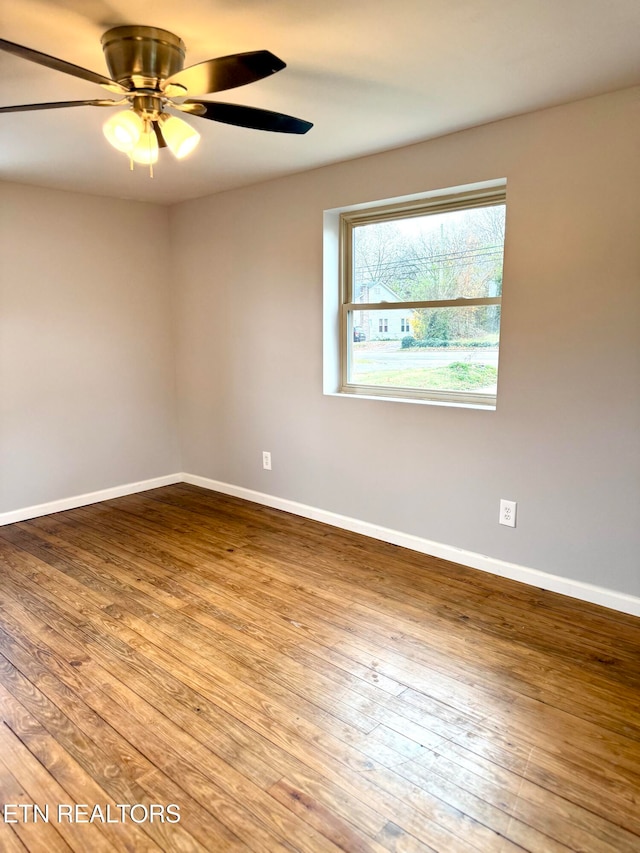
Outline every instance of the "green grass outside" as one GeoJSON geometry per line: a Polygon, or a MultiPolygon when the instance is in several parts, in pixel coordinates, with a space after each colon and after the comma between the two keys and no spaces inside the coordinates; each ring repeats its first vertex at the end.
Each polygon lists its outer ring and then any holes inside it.
{"type": "Polygon", "coordinates": [[[358,371],[356,381],[362,384],[381,386],[442,390],[463,391],[469,391],[488,386],[496,385],[497,379],[497,369],[492,366],[459,362],[454,362],[446,366],[434,368],[417,368],[389,370],[358,371]]]}

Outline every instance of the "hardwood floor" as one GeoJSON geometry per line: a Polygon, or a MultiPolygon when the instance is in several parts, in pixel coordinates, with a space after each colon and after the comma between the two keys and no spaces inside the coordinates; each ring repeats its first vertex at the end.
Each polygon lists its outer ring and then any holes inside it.
{"type": "Polygon", "coordinates": [[[0,851],[8,851],[387,851],[513,851],[621,853],[640,850],[640,620],[191,486],[178,485],[0,528],[0,803],[0,851]],[[71,820],[56,809],[83,805],[71,820]],[[169,804],[179,807],[180,822],[170,823],[169,804]]]}

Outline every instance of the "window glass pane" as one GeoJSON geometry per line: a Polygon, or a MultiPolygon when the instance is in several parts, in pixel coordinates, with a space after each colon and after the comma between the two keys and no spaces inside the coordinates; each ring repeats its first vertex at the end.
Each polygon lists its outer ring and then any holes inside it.
{"type": "Polygon", "coordinates": [[[500,306],[489,306],[419,309],[409,312],[405,309],[394,310],[385,309],[384,313],[387,323],[387,332],[380,332],[380,311],[354,311],[351,318],[353,331],[348,372],[350,383],[380,387],[495,394],[497,387],[500,306]],[[411,331],[409,335],[402,330],[403,317],[407,320],[411,331]]]}
{"type": "Polygon", "coordinates": [[[505,204],[431,214],[354,226],[353,231],[353,275],[353,302],[385,302],[441,300],[501,296],[505,218],[505,204]]]}

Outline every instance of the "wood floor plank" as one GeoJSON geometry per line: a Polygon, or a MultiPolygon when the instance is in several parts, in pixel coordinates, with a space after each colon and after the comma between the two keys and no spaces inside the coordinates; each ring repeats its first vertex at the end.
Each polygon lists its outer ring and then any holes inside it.
{"type": "MultiPolygon", "coordinates": [[[[580,615],[578,637],[598,637],[608,643],[614,625],[619,644],[628,647],[636,676],[637,645],[637,621],[635,617],[605,608],[596,608],[584,602],[544,590],[532,588],[504,578],[497,580],[490,574],[481,574],[464,566],[418,553],[403,551],[414,569],[428,571],[438,567],[438,586],[429,588],[429,594],[451,601],[463,596],[482,596],[491,607],[500,602],[518,603],[518,613],[535,612],[535,621],[545,628],[547,617],[574,611],[580,615]]],[[[305,541],[317,552],[318,543],[329,543],[334,562],[339,566],[353,554],[362,568],[371,569],[373,577],[390,577],[396,586],[411,583],[414,576],[406,573],[406,564],[393,558],[404,549],[315,522],[305,522],[305,541]]],[[[240,499],[181,483],[169,489],[157,489],[146,493],[144,497],[210,515],[215,508],[216,518],[226,517],[236,521],[240,512],[249,519],[242,528],[252,539],[259,531],[260,541],[268,541],[262,526],[257,524],[255,513],[251,514],[251,505],[240,499]]],[[[280,511],[264,509],[264,514],[271,513],[278,521],[272,528],[277,536],[286,528],[288,515],[280,511]]],[[[295,531],[297,522],[294,517],[290,525],[295,531]]],[[[419,595],[422,590],[413,588],[413,592],[419,595]]]]}
{"type": "MultiPolygon", "coordinates": [[[[407,808],[401,802],[403,794],[401,782],[399,790],[395,790],[398,786],[397,781],[393,784],[390,794],[368,784],[363,785],[360,781],[359,787],[364,787],[368,797],[377,798],[382,802],[387,813],[404,814],[406,824],[410,833],[426,840],[434,840],[448,850],[467,850],[468,846],[460,837],[456,837],[455,830],[456,820],[454,819],[454,833],[438,826],[440,805],[433,802],[427,809],[428,815],[417,814],[412,808],[407,814],[407,808]]],[[[34,591],[27,596],[31,606],[38,608],[38,596],[34,591]]],[[[111,640],[107,642],[105,636],[101,639],[109,649],[117,653],[119,647],[111,640]]],[[[47,593],[42,584],[38,587],[32,586],[39,591],[39,595],[55,598],[52,593],[47,593]]],[[[136,638],[128,632],[119,633],[135,644],[136,638]]],[[[82,605],[83,614],[87,615],[92,611],[89,605],[82,605]]],[[[470,824],[458,830],[463,834],[471,829],[470,824]]],[[[113,621],[105,619],[100,623],[104,628],[113,621]]],[[[125,657],[129,656],[128,646],[123,642],[125,657]]],[[[448,816],[446,810],[440,813],[446,820],[448,816]]],[[[61,601],[60,606],[68,607],[67,602],[61,601]]],[[[373,769],[371,762],[366,762],[367,768],[373,769]]],[[[91,645],[90,634],[86,639],[91,645]]],[[[353,784],[354,776],[349,779],[353,784]]]]}
{"type": "MultiPolygon", "coordinates": [[[[135,780],[129,783],[135,790],[136,799],[130,795],[128,801],[141,802],[137,776],[141,773],[154,771],[157,767],[172,777],[180,780],[180,786],[197,802],[213,810],[222,822],[231,823],[255,847],[261,849],[274,849],[285,844],[284,840],[291,831],[306,838],[307,850],[315,850],[313,835],[297,824],[279,804],[273,804],[260,788],[241,775],[212,752],[199,748],[199,744],[182,729],[171,727],[169,721],[148,707],[146,720],[139,725],[134,714],[118,715],[118,699],[126,710],[132,710],[125,696],[125,690],[121,689],[116,698],[116,703],[99,705],[99,711],[109,723],[109,730],[117,731],[120,727],[149,762],[139,768],[135,780]],[[273,824],[280,828],[277,836],[258,817],[264,812],[268,813],[273,824]],[[198,768],[202,762],[206,768],[207,779],[198,768]],[[149,740],[150,726],[157,737],[149,740]],[[250,808],[245,808],[242,803],[250,803],[250,808]]],[[[29,696],[26,679],[21,679],[19,673],[12,671],[11,676],[29,696]]],[[[49,713],[55,717],[60,734],[64,725],[53,708],[48,708],[49,713]]],[[[103,676],[103,691],[109,692],[113,686],[103,676]]],[[[90,750],[89,744],[77,736],[86,750],[90,750]]],[[[99,697],[92,693],[86,699],[98,701],[99,697]]],[[[196,697],[199,704],[203,701],[202,697],[196,697]]],[[[0,685],[3,672],[0,665],[0,685]]]]}
{"type": "MultiPolygon", "coordinates": [[[[115,801],[70,754],[23,706],[0,688],[2,696],[2,713],[6,724],[55,781],[68,793],[68,797],[51,804],[56,806],[60,803],[86,803],[103,804],[115,801]]],[[[135,853],[139,850],[143,853],[152,853],[161,849],[151,838],[146,835],[141,827],[112,822],[99,824],[100,829],[114,845],[116,849],[135,853]]]]}
{"type": "Polygon", "coordinates": [[[15,833],[10,824],[6,824],[3,820],[0,824],[0,849],[5,853],[24,853],[27,849],[15,833]]]}
{"type": "MultiPolygon", "coordinates": [[[[501,737],[507,743],[518,744],[516,739],[509,740],[511,713],[516,704],[523,709],[541,714],[546,713],[547,703],[520,696],[497,697],[493,690],[463,678],[454,680],[439,667],[433,668],[432,655],[426,655],[413,643],[411,650],[404,648],[404,656],[400,655],[394,646],[376,650],[376,663],[382,671],[408,673],[416,668],[423,673],[430,695],[414,689],[408,689],[402,696],[410,704],[415,704],[426,711],[432,707],[434,697],[440,701],[469,707],[469,711],[478,710],[475,727],[487,720],[495,720],[497,724],[491,732],[484,730],[482,738],[476,738],[475,728],[468,728],[461,737],[479,741],[484,749],[501,737]]],[[[623,772],[630,775],[630,783],[635,788],[638,784],[637,742],[623,737],[614,738],[611,743],[621,745],[622,749],[614,750],[621,755],[621,763],[616,760],[609,746],[600,747],[600,740],[608,733],[597,727],[590,731],[598,736],[586,736],[573,746],[573,726],[580,723],[577,719],[571,719],[569,738],[556,745],[555,731],[545,726],[530,725],[524,735],[528,743],[533,739],[538,750],[556,752],[568,766],[598,768],[603,780],[609,777],[614,781],[623,772]]],[[[371,659],[371,646],[358,639],[350,639],[344,648],[346,653],[364,660],[371,659]]]]}
{"type": "Polygon", "coordinates": [[[0,802],[16,796],[36,802],[180,804],[181,823],[0,824],[0,850],[75,850],[101,850],[232,851],[415,851],[435,853],[570,853],[630,853],[640,848],[640,621],[234,498],[179,484],[0,528],[0,802]]]}
{"type": "MultiPolygon", "coordinates": [[[[37,640],[37,645],[31,647],[23,636],[20,643],[33,659],[45,656],[52,672],[69,687],[75,687],[77,692],[91,709],[102,714],[105,721],[110,721],[117,732],[120,720],[120,729],[126,737],[130,731],[131,720],[134,713],[143,719],[146,725],[153,726],[154,721],[145,712],[142,701],[134,708],[122,693],[117,694],[109,708],[105,704],[110,700],[104,689],[110,680],[118,684],[105,670],[101,669],[57,632],[35,619],[33,614],[24,614],[21,626],[14,623],[8,615],[6,599],[1,606],[5,624],[13,628],[16,637],[27,626],[30,636],[37,640]],[[48,645],[50,642],[57,650],[48,645]]],[[[192,826],[192,834],[205,846],[215,842],[219,850],[245,849],[245,845],[231,832],[184,792],[180,791],[181,802],[191,815],[197,815],[197,821],[192,826]]],[[[169,792],[171,797],[177,796],[167,777],[157,771],[152,763],[148,762],[139,767],[136,782],[153,798],[151,802],[160,802],[158,796],[169,792]]],[[[27,664],[28,671],[33,674],[33,664],[27,664]]],[[[202,760],[202,756],[193,756],[196,761],[202,760]]],[[[146,759],[138,753],[140,762],[146,759]]]]}
{"type": "MultiPolygon", "coordinates": [[[[148,728],[152,726],[158,736],[165,722],[159,714],[153,715],[142,701],[132,702],[131,697],[136,695],[126,689],[102,670],[98,675],[98,682],[87,681],[90,689],[86,692],[83,685],[78,688],[78,694],[82,696],[87,708],[100,714],[102,719],[112,727],[115,732],[119,732],[133,742],[139,741],[140,750],[136,784],[140,783],[141,778],[146,778],[145,790],[149,790],[149,777],[153,776],[157,788],[162,782],[160,773],[156,773],[153,752],[150,756],[145,748],[148,728]],[[114,692],[107,689],[114,684],[122,688],[114,692]],[[136,721],[136,727],[132,726],[132,721],[136,721]]],[[[211,819],[194,801],[189,801],[189,809],[192,815],[198,811],[197,828],[204,826],[208,840],[217,838],[221,846],[233,846],[233,834],[228,834],[219,822],[211,819]]],[[[166,733],[164,749],[170,754],[183,733],[181,729],[171,730],[166,733]]],[[[37,682],[37,670],[29,659],[20,661],[14,650],[13,661],[22,664],[22,670],[27,672],[37,682]]],[[[52,691],[51,680],[49,676],[49,696],[60,697],[60,686],[52,691]]],[[[189,757],[189,743],[180,743],[182,757],[189,757]]],[[[56,667],[56,675],[64,678],[63,663],[59,660],[56,667]]],[[[199,764],[206,756],[205,752],[193,757],[194,764],[199,764]]],[[[70,667],[72,684],[76,674],[70,667]]],[[[48,660],[52,660],[54,653],[48,653],[48,660]]],[[[183,734],[182,741],[189,740],[183,734]]],[[[77,654],[72,656],[77,663],[77,654]]],[[[187,798],[181,793],[183,802],[187,798]]]]}
{"type": "Polygon", "coordinates": [[[29,804],[34,802],[33,796],[26,790],[9,770],[4,762],[0,759],[0,789],[3,801],[3,822],[8,821],[18,837],[28,849],[53,851],[51,853],[68,853],[73,849],[63,839],[53,824],[47,821],[34,819],[28,815],[33,814],[28,809],[25,813],[21,808],[21,804],[29,804]]]}
{"type": "MultiPolygon", "coordinates": [[[[537,665],[535,651],[527,647],[524,659],[526,669],[522,670],[524,678],[520,677],[518,683],[519,688],[525,689],[527,693],[535,697],[539,695],[541,688],[535,683],[544,677],[547,701],[553,701],[571,710],[575,715],[581,708],[581,704],[571,692],[571,682],[567,680],[556,661],[553,671],[537,665]],[[550,681],[557,680],[557,686],[552,696],[552,685],[550,681]],[[556,670],[562,677],[562,681],[558,680],[555,675],[556,670]]],[[[612,693],[616,690],[626,691],[622,698],[628,702],[630,695],[626,686],[613,683],[613,685],[601,672],[597,677],[593,676],[588,684],[590,692],[597,692],[601,700],[598,706],[593,701],[593,696],[589,696],[590,702],[586,712],[594,717],[595,708],[604,708],[607,714],[611,703],[612,693]]],[[[324,579],[320,595],[323,599],[323,606],[327,609],[331,604],[329,599],[330,587],[324,579]]],[[[506,658],[502,652],[504,642],[492,643],[494,659],[498,653],[501,661],[506,658]]],[[[634,722],[627,718],[622,725],[616,717],[613,724],[623,731],[627,729],[634,722]]],[[[514,667],[511,658],[509,669],[505,672],[504,665],[498,672],[502,682],[506,673],[511,678],[514,667]]],[[[344,605],[344,595],[341,593],[332,597],[339,611],[344,605]]],[[[447,629],[438,634],[438,642],[443,642],[451,634],[447,629]]],[[[442,623],[441,619],[430,618],[430,631],[442,623]]],[[[280,598],[286,601],[290,590],[283,589],[280,598]]],[[[462,647],[457,640],[459,649],[468,647],[470,640],[465,638],[462,647]]],[[[414,624],[422,618],[422,613],[416,613],[415,617],[411,620],[414,624]]],[[[302,591],[298,583],[295,590],[298,594],[302,591]]],[[[607,722],[600,717],[596,720],[600,724],[607,722]]],[[[201,552],[206,557],[207,549],[202,547],[201,552]]],[[[363,614],[371,618],[371,613],[363,610],[363,614]]],[[[251,559],[251,565],[256,566],[256,559],[251,559]]],[[[610,673],[604,663],[603,666],[608,676],[610,673]]],[[[246,550],[241,557],[246,560],[246,550]]],[[[613,667],[610,672],[617,671],[617,667],[613,667]]],[[[444,623],[444,628],[448,629],[448,623],[444,623]]],[[[298,563],[295,572],[299,573],[298,563]]],[[[485,647],[490,648],[489,644],[485,643],[485,647]]],[[[260,589],[263,595],[266,590],[260,589]]],[[[289,577],[294,574],[290,570],[289,577]]],[[[475,638],[471,638],[471,642],[475,642],[475,638]]],[[[604,661],[608,660],[605,654],[604,661]]],[[[272,584],[269,589],[274,589],[272,584]]]]}
{"type": "Polygon", "coordinates": [[[351,853],[365,853],[365,851],[380,851],[384,849],[374,841],[370,839],[365,841],[352,824],[340,815],[341,810],[338,802],[332,802],[331,807],[325,806],[311,795],[283,777],[269,788],[269,794],[315,828],[324,836],[341,850],[351,853]]]}
{"type": "MultiPolygon", "coordinates": [[[[376,692],[372,692],[368,690],[364,686],[352,681],[348,686],[352,687],[356,690],[362,692],[365,697],[370,698],[382,698],[380,695],[376,696],[376,692]]],[[[293,656],[299,659],[299,653],[297,653],[295,649],[291,649],[291,647],[288,647],[287,652],[290,656],[293,656]]],[[[305,661],[307,663],[313,668],[318,668],[318,661],[314,665],[308,655],[306,656],[305,661]]],[[[376,675],[375,669],[370,670],[372,676],[372,680],[375,684],[376,679],[376,675]]],[[[243,638],[243,642],[247,643],[251,641],[251,638],[243,638]]],[[[331,674],[334,678],[339,677],[334,670],[331,674]]],[[[194,616],[194,612],[193,608],[190,608],[190,614],[194,616]]],[[[225,627],[223,626],[217,625],[218,629],[225,627]]],[[[219,596],[220,592],[216,590],[216,595],[219,596]]],[[[269,629],[273,630],[272,625],[269,629]]],[[[327,669],[322,670],[326,673],[327,669]]],[[[279,646],[280,650],[282,649],[282,646],[279,646]]],[[[345,683],[344,680],[343,678],[343,683],[345,683]]],[[[427,736],[425,732],[425,737],[427,736]]],[[[197,613],[196,616],[197,619],[197,613]]],[[[313,650],[316,651],[316,649],[313,650]]]]}
{"type": "MultiPolygon", "coordinates": [[[[5,665],[0,682],[0,700],[5,708],[9,708],[10,724],[15,732],[19,733],[23,718],[20,713],[21,705],[54,737],[99,784],[109,796],[109,800],[121,803],[149,805],[144,791],[135,781],[128,778],[105,750],[100,748],[51,703],[46,700],[27,680],[14,670],[7,675],[5,665]],[[5,681],[10,684],[10,691],[5,688],[5,681]]],[[[170,845],[190,853],[199,853],[203,850],[179,824],[172,826],[157,822],[149,822],[142,825],[145,832],[163,849],[170,845]]],[[[24,799],[19,802],[29,802],[24,799]]]]}
{"type": "MultiPolygon", "coordinates": [[[[261,671],[266,680],[273,683],[274,691],[280,685],[280,692],[297,695],[304,699],[300,692],[300,677],[303,673],[306,687],[314,676],[292,661],[288,668],[280,667],[278,679],[273,679],[273,672],[269,664],[263,664],[261,658],[254,658],[242,647],[228,650],[230,654],[217,648],[216,653],[226,654],[230,661],[234,660],[237,671],[246,671],[248,665],[253,671],[253,678],[259,677],[261,671]],[[256,666],[260,666],[260,671],[256,671],[256,666]]],[[[355,725],[363,731],[370,731],[376,724],[375,720],[358,711],[357,706],[359,700],[348,701],[348,697],[337,702],[330,698],[331,692],[320,691],[315,694],[321,707],[351,725],[355,725]]],[[[169,631],[173,628],[174,636],[179,636],[196,649],[201,647],[207,635],[197,623],[190,622],[189,629],[186,633],[168,616],[163,621],[164,629],[169,631]]],[[[128,608],[119,610],[114,604],[110,610],[106,607],[101,610],[98,618],[102,619],[109,615],[118,615],[120,625],[124,625],[126,618],[135,619],[135,614],[147,615],[142,607],[136,605],[134,597],[129,597],[128,608]]],[[[52,575],[47,566],[41,564],[38,575],[38,582],[43,588],[56,589],[57,581],[52,575]]],[[[75,601],[67,596],[64,605],[70,617],[74,618],[76,611],[75,601]]],[[[136,623],[137,627],[147,631],[143,618],[136,623]]],[[[120,634],[131,638],[136,632],[125,632],[121,627],[120,634]]],[[[212,641],[225,643],[224,638],[215,637],[209,632],[212,641]]],[[[326,683],[324,676],[317,675],[318,683],[326,683]]],[[[89,613],[88,604],[82,606],[82,613],[89,613]]],[[[141,634],[133,642],[142,642],[141,634]]],[[[38,547],[34,545],[32,550],[37,551],[38,547]]],[[[161,644],[166,644],[166,637],[161,644]]],[[[368,688],[362,685],[363,691],[368,688]]]]}
{"type": "MultiPolygon", "coordinates": [[[[501,738],[495,739],[485,733],[479,732],[467,736],[461,744],[453,740],[441,748],[443,754],[462,767],[469,767],[483,778],[492,780],[503,778],[505,773],[513,773],[516,778],[528,778],[545,790],[559,795],[604,817],[614,814],[618,825],[638,835],[638,818],[636,804],[638,785],[621,778],[612,780],[610,770],[606,774],[598,773],[598,768],[586,765],[579,760],[565,762],[561,756],[555,757],[537,748],[501,738]]],[[[515,778],[507,779],[506,785],[520,790],[522,782],[516,785],[515,778]]]]}
{"type": "Polygon", "coordinates": [[[526,849],[543,853],[554,850],[578,849],[583,850],[594,849],[609,853],[616,851],[633,851],[637,844],[637,836],[617,826],[613,822],[522,778],[517,786],[517,797],[510,790],[486,779],[482,782],[473,775],[464,773],[460,767],[439,757],[427,765],[409,762],[401,767],[398,772],[413,783],[432,791],[469,813],[495,827],[497,831],[511,837],[526,849]]]}
{"type": "MultiPolygon", "coordinates": [[[[56,811],[56,804],[68,803],[69,795],[37,760],[17,736],[4,723],[0,728],[0,763],[13,777],[28,795],[29,803],[49,807],[45,813],[48,819],[52,819],[56,811]]],[[[99,824],[82,824],[72,825],[66,821],[58,821],[56,828],[61,837],[72,850],[82,853],[89,847],[97,853],[117,853],[117,848],[101,833],[99,824]]],[[[34,815],[33,807],[29,812],[34,815]]]]}
{"type": "MultiPolygon", "coordinates": [[[[151,596],[161,596],[167,591],[172,593],[171,600],[180,602],[181,608],[190,603],[189,612],[193,613],[194,607],[204,609],[235,630],[250,632],[251,636],[267,637],[272,640],[277,640],[279,649],[286,647],[288,655],[304,655],[304,662],[315,668],[321,664],[304,652],[308,651],[339,669],[363,679],[395,696],[406,690],[407,686],[337,652],[329,645],[315,642],[306,638],[301,642],[300,631],[288,623],[275,619],[269,620],[268,631],[261,631],[261,626],[256,623],[256,613],[247,602],[242,606],[219,588],[214,591],[191,584],[183,578],[175,578],[174,574],[149,563],[145,564],[145,571],[153,576],[154,584],[137,578],[132,579],[131,569],[125,557],[125,568],[117,572],[109,565],[109,571],[117,576],[123,574],[135,585],[148,591],[151,596]],[[226,607],[231,607],[231,612],[225,612],[219,608],[221,600],[226,607]]],[[[47,519],[33,521],[33,526],[60,533],[68,540],[83,544],[86,550],[87,532],[75,537],[63,521],[47,519]]],[[[93,525],[91,535],[93,541],[109,545],[114,551],[113,527],[108,525],[111,534],[100,535],[100,525],[93,525]]],[[[129,534],[126,539],[131,543],[132,538],[129,534]]]]}
{"type": "MultiPolygon", "coordinates": [[[[407,809],[402,803],[403,793],[401,780],[393,780],[389,793],[369,783],[364,784],[352,773],[346,773],[342,767],[332,773],[333,777],[340,781],[344,778],[347,789],[350,784],[353,789],[365,788],[367,798],[388,814],[399,814],[404,813],[412,834],[427,840],[434,839],[440,843],[446,838],[445,850],[466,850],[467,846],[461,839],[455,837],[455,827],[457,821],[453,821],[453,836],[448,830],[439,827],[439,810],[442,805],[435,802],[426,805],[428,815],[423,816],[412,810],[407,814],[407,809]]],[[[370,776],[376,766],[370,761],[363,761],[347,751],[347,759],[370,776]]],[[[330,772],[328,765],[331,761],[330,753],[323,753],[316,759],[310,759],[321,772],[330,772]]],[[[141,671],[131,673],[135,677],[142,677],[145,670],[154,665],[148,658],[141,671]]],[[[279,741],[281,746],[292,747],[291,737],[285,734],[279,741]]],[[[274,736],[273,725],[264,728],[267,736],[274,736]]],[[[194,700],[200,705],[203,701],[203,696],[195,696],[194,700]]],[[[36,600],[33,595],[29,595],[29,601],[33,608],[36,600]]],[[[187,700],[187,695],[183,690],[180,694],[183,701],[187,700]]],[[[448,816],[446,812],[440,812],[447,822],[448,816]]],[[[87,642],[92,645],[91,637],[87,634],[87,642]]],[[[173,666],[178,667],[179,663],[176,659],[173,666]]],[[[157,678],[162,679],[163,675],[160,671],[157,678]]],[[[468,826],[460,832],[469,830],[468,826]]],[[[342,753],[347,749],[343,746],[342,753]]],[[[293,743],[294,748],[298,745],[293,743]]]]}

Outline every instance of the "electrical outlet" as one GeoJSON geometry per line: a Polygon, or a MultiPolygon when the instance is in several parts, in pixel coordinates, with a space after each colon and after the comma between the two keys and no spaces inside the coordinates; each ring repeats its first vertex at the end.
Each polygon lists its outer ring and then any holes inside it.
{"type": "Polygon", "coordinates": [[[262,453],[263,469],[268,470],[272,470],[271,457],[271,453],[268,451],[263,451],[262,453]]]}
{"type": "Polygon", "coordinates": [[[503,499],[500,500],[499,524],[515,528],[516,524],[517,502],[503,499]]]}

